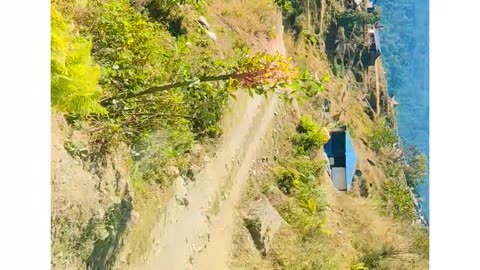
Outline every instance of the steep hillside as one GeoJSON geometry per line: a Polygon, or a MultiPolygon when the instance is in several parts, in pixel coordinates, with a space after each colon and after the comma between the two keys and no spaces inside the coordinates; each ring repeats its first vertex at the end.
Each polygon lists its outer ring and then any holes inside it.
{"type": "Polygon", "coordinates": [[[406,162],[406,154],[420,158],[419,152],[398,148],[394,103],[387,93],[385,75],[380,58],[373,62],[355,62],[361,55],[366,42],[361,31],[362,22],[354,19],[354,29],[345,35],[349,23],[345,23],[343,14],[353,14],[352,18],[366,16],[353,2],[330,1],[320,8],[317,3],[304,6],[300,2],[278,2],[284,9],[284,15],[291,14],[292,6],[304,12],[295,20],[287,21],[287,53],[293,55],[294,61],[321,75],[328,73],[333,74],[322,93],[302,103],[300,107],[302,118],[294,116],[288,104],[275,119],[275,129],[271,135],[270,153],[252,170],[248,191],[244,197],[238,221],[237,233],[234,240],[236,249],[231,258],[231,268],[236,269],[428,269],[428,231],[418,218],[414,205],[416,201],[410,190],[417,178],[410,172],[423,170],[421,163],[406,162]],[[307,157],[298,153],[295,135],[304,123],[306,115],[312,115],[319,128],[347,125],[359,159],[357,167],[363,174],[354,180],[352,191],[348,193],[340,192],[334,188],[325,168],[326,164],[321,147],[313,148],[307,157]],[[326,20],[326,25],[317,25],[325,15],[315,19],[316,11],[309,15],[312,22],[308,27],[305,11],[327,9],[330,15],[326,20]],[[328,29],[327,33],[318,30],[314,35],[304,29],[328,29]],[[404,167],[403,162],[410,164],[404,167]]]}
{"type": "MultiPolygon", "coordinates": [[[[256,129],[255,122],[269,123],[262,113],[267,111],[271,117],[278,101],[276,96],[264,97],[259,94],[276,90],[269,83],[289,79],[289,65],[281,55],[272,57],[263,51],[274,52],[271,47],[281,35],[280,17],[273,4],[268,2],[234,2],[209,6],[204,2],[181,5],[164,5],[159,1],[140,2],[132,4],[127,1],[105,1],[80,2],[70,1],[56,1],[52,3],[52,69],[52,98],[52,105],[55,111],[52,120],[52,264],[55,269],[79,268],[102,269],[134,267],[156,250],[165,218],[178,215],[177,211],[196,211],[189,206],[213,208],[219,203],[229,177],[233,177],[245,158],[254,155],[257,148],[248,146],[253,139],[263,137],[256,129]],[[137,94],[163,84],[168,86],[165,90],[149,95],[137,94]],[[84,84],[74,72],[92,76],[90,85],[84,84]],[[269,68],[276,77],[263,73],[263,67],[269,68]],[[175,81],[182,82],[183,87],[175,87],[175,81]],[[267,67],[273,63],[284,65],[267,67]],[[255,69],[262,73],[257,76],[255,69]]],[[[192,224],[185,221],[186,226],[192,228],[192,224]]]]}
{"type": "Polygon", "coordinates": [[[52,269],[424,269],[428,269],[428,231],[418,224],[409,186],[416,183],[420,171],[415,155],[398,147],[393,104],[387,92],[381,58],[373,61],[366,47],[366,26],[379,20],[379,14],[369,15],[353,1],[256,1],[246,0],[200,1],[54,0],[52,7],[52,269]],[[328,141],[328,129],[344,125],[349,128],[362,174],[355,179],[351,193],[336,191],[329,178],[322,146],[328,141]]]}

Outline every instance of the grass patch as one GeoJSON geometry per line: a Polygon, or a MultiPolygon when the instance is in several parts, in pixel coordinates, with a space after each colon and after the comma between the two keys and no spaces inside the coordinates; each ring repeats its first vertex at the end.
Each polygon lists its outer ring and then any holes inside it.
{"type": "Polygon", "coordinates": [[[149,251],[153,244],[150,239],[152,231],[157,223],[162,213],[161,205],[165,202],[166,195],[169,192],[164,189],[163,190],[153,185],[147,185],[140,179],[132,178],[133,187],[135,191],[134,204],[134,210],[136,214],[135,221],[128,229],[128,234],[125,239],[126,244],[125,249],[127,253],[127,261],[131,263],[136,261],[139,259],[149,251]]]}
{"type": "Polygon", "coordinates": [[[215,3],[213,7],[219,10],[213,12],[217,13],[218,11],[219,19],[225,23],[227,27],[236,32],[245,40],[251,41],[252,37],[262,37],[269,39],[273,38],[275,33],[274,28],[275,27],[277,18],[275,13],[276,9],[274,4],[270,1],[262,0],[257,1],[239,0],[229,0],[222,3],[215,3]]]}

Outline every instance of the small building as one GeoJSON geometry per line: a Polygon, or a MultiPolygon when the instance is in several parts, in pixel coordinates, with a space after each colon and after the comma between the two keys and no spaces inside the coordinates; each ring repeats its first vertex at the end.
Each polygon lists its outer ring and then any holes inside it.
{"type": "Polygon", "coordinates": [[[375,9],[376,0],[371,0],[367,2],[367,13],[373,13],[375,9]]]}
{"type": "Polygon", "coordinates": [[[381,51],[380,38],[379,29],[376,27],[372,27],[368,29],[369,49],[369,51],[373,59],[375,59],[379,56],[381,55],[381,51]]]}
{"type": "Polygon", "coordinates": [[[354,174],[361,175],[360,171],[356,170],[357,157],[350,136],[346,127],[334,128],[330,133],[330,139],[324,146],[325,153],[329,161],[330,175],[333,185],[340,191],[350,191],[353,180],[354,174]]]}

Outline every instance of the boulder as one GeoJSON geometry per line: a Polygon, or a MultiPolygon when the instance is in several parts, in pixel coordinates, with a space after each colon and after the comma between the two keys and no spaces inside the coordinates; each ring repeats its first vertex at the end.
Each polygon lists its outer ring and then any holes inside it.
{"type": "Polygon", "coordinates": [[[203,16],[201,16],[198,18],[198,22],[208,30],[210,30],[210,26],[208,22],[207,23],[207,19],[203,16]]]}
{"type": "Polygon", "coordinates": [[[265,256],[270,252],[275,234],[284,226],[288,225],[276,210],[269,202],[266,198],[262,197],[262,198],[253,202],[248,209],[247,213],[243,218],[245,227],[247,228],[252,238],[256,248],[265,256]]]}
{"type": "Polygon", "coordinates": [[[176,178],[173,184],[173,188],[176,200],[178,204],[184,206],[188,206],[189,202],[187,196],[187,189],[185,183],[185,179],[184,181],[183,177],[180,176],[176,178]]]}
{"type": "Polygon", "coordinates": [[[206,33],[208,37],[214,41],[216,41],[217,38],[215,33],[211,31],[207,30],[206,29],[206,33]]]}

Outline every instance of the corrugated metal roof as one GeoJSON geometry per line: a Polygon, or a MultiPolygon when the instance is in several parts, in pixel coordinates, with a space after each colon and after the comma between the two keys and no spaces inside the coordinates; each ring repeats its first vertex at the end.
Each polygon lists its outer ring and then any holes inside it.
{"type": "Polygon", "coordinates": [[[346,174],[347,180],[346,178],[347,186],[347,191],[350,191],[354,174],[356,169],[357,157],[354,147],[349,134],[347,130],[346,135],[346,139],[345,143],[346,149],[346,174]]]}
{"type": "MultiPolygon", "coordinates": [[[[350,136],[346,127],[340,127],[342,128],[337,128],[331,131],[331,135],[330,139],[324,146],[324,150],[327,158],[330,158],[330,168],[336,168],[340,167],[345,168],[345,173],[342,180],[346,187],[346,190],[349,192],[351,187],[356,168],[357,158],[353,144],[350,136]],[[332,164],[332,160],[334,161],[332,164]]],[[[331,175],[333,181],[335,186],[335,181],[339,181],[341,179],[333,179],[333,175],[331,175]]]]}
{"type": "Polygon", "coordinates": [[[376,28],[375,27],[374,32],[375,43],[376,45],[377,51],[381,53],[381,43],[379,30],[376,28]]]}

